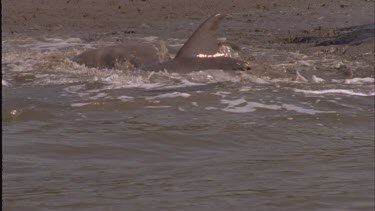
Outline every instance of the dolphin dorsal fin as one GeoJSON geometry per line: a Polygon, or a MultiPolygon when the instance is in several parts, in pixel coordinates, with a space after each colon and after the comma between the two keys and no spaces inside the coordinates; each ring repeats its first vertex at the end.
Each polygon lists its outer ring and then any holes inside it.
{"type": "Polygon", "coordinates": [[[178,52],[175,58],[188,57],[195,57],[200,54],[212,55],[217,53],[219,51],[218,47],[217,36],[216,36],[219,25],[225,16],[221,14],[215,14],[203,22],[196,30],[188,40],[178,52]]]}

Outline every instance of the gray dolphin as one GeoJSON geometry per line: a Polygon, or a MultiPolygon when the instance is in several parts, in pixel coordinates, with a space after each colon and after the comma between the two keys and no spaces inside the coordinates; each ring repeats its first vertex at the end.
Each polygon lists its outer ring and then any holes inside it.
{"type": "Polygon", "coordinates": [[[195,71],[210,69],[233,70],[244,70],[246,67],[246,63],[238,59],[232,58],[227,54],[229,53],[223,51],[217,40],[217,31],[221,22],[225,16],[221,14],[215,14],[202,23],[183,46],[178,52],[173,60],[168,61],[161,63],[142,66],[138,69],[149,71],[163,71],[165,70],[173,72],[184,73],[195,71]]]}
{"type": "Polygon", "coordinates": [[[122,45],[114,46],[110,46],[102,48],[90,50],[86,51],[79,55],[73,58],[72,60],[80,64],[82,64],[88,67],[105,68],[114,68],[118,66],[122,66],[124,64],[129,65],[136,68],[148,63],[164,62],[171,59],[167,48],[165,42],[159,42],[155,44],[144,43],[134,42],[128,42],[122,45]]]}
{"type": "Polygon", "coordinates": [[[221,14],[215,14],[203,22],[196,30],[178,52],[173,60],[169,57],[169,52],[164,43],[159,43],[160,47],[151,44],[141,43],[128,43],[118,46],[110,46],[99,49],[89,50],[73,58],[73,61],[90,67],[107,68],[114,68],[118,64],[125,63],[131,67],[147,71],[162,71],[166,70],[172,72],[185,73],[202,70],[210,69],[233,70],[241,70],[246,67],[245,63],[238,59],[232,58],[230,49],[236,48],[231,44],[226,42],[218,43],[217,36],[217,31],[221,22],[225,16],[221,14]]]}

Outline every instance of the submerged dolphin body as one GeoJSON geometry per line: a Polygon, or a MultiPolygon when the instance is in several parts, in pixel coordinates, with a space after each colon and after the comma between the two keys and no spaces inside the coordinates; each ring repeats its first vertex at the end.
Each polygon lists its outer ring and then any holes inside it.
{"type": "Polygon", "coordinates": [[[220,14],[215,14],[202,23],[178,52],[173,60],[169,57],[169,52],[164,43],[157,43],[161,46],[143,43],[134,43],[130,42],[122,45],[105,47],[100,49],[89,50],[71,59],[79,64],[83,64],[89,67],[104,68],[115,68],[120,62],[120,68],[124,62],[128,68],[132,67],[146,71],[162,71],[166,70],[171,72],[184,73],[195,71],[210,69],[233,70],[242,70],[244,67],[244,62],[240,60],[230,57],[231,52],[226,52],[223,48],[231,49],[232,47],[226,43],[218,43],[217,36],[217,31],[221,22],[225,16],[220,14]]]}
{"type": "Polygon", "coordinates": [[[169,53],[164,43],[156,43],[160,46],[145,43],[127,42],[128,43],[117,46],[110,46],[102,48],[90,50],[86,51],[79,55],[73,58],[72,60],[80,64],[83,64],[88,67],[105,68],[115,68],[116,66],[126,62],[133,67],[137,68],[143,65],[149,63],[162,62],[172,59],[169,57],[169,53]]]}
{"type": "Polygon", "coordinates": [[[229,57],[226,53],[220,50],[216,35],[219,25],[225,16],[221,14],[215,14],[202,23],[178,52],[173,60],[161,63],[143,66],[139,68],[148,71],[161,71],[166,70],[171,72],[186,73],[202,70],[210,69],[233,70],[242,70],[246,67],[243,61],[229,57]]]}
{"type": "Polygon", "coordinates": [[[176,58],[170,61],[165,62],[141,67],[140,69],[148,71],[162,71],[166,70],[170,72],[185,73],[196,71],[212,69],[229,70],[243,70],[245,66],[242,61],[228,57],[204,58],[184,57],[176,58]]]}

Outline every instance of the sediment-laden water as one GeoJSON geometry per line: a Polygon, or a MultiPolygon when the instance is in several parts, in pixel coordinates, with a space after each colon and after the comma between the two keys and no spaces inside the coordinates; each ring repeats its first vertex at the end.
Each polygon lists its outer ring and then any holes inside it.
{"type": "MultiPolygon", "coordinates": [[[[328,68],[368,68],[364,64],[316,56],[309,56],[302,53],[246,46],[242,49],[243,57],[261,61],[249,71],[225,72],[221,70],[208,70],[186,74],[167,72],[152,72],[88,68],[69,59],[86,49],[114,44],[114,42],[89,42],[73,37],[51,36],[47,38],[20,37],[3,39],[2,67],[3,191],[4,209],[14,210],[258,210],[373,210],[374,203],[374,79],[370,77],[353,78],[310,76],[306,80],[296,75],[317,67],[323,71],[328,68]],[[270,77],[266,74],[259,74],[264,69],[297,74],[293,77],[270,77]]],[[[159,37],[133,37],[132,41],[154,43],[159,41],[159,37]]],[[[183,44],[182,40],[170,39],[165,42],[170,49],[183,44]]]]}

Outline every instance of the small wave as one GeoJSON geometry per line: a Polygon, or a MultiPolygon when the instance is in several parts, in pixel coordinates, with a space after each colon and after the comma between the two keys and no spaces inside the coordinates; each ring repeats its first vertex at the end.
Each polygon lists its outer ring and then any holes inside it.
{"type": "Polygon", "coordinates": [[[172,106],[146,106],[143,108],[169,108],[172,106]]]}
{"type": "Polygon", "coordinates": [[[174,93],[169,93],[161,94],[156,96],[150,97],[146,97],[146,100],[160,99],[163,98],[173,98],[180,97],[187,98],[191,96],[190,94],[186,93],[176,92],[172,92],[174,93]]]}
{"type": "Polygon", "coordinates": [[[242,98],[234,100],[224,100],[226,99],[221,100],[222,105],[223,104],[227,104],[228,106],[220,110],[227,112],[238,113],[242,113],[253,112],[257,110],[258,109],[279,110],[284,109],[288,111],[294,111],[300,113],[308,114],[312,115],[320,113],[334,113],[334,111],[322,111],[311,109],[309,109],[290,104],[283,104],[279,105],[273,104],[265,104],[257,102],[249,102],[242,98]]]}
{"type": "Polygon", "coordinates": [[[118,99],[125,102],[132,101],[134,100],[134,97],[128,96],[124,96],[126,95],[117,97],[117,99],[118,99]]]}
{"type": "Polygon", "coordinates": [[[360,92],[356,92],[352,90],[338,89],[319,90],[310,90],[294,89],[295,92],[301,92],[307,94],[342,94],[358,96],[375,96],[375,92],[366,93],[360,92]]]}
{"type": "Polygon", "coordinates": [[[228,104],[229,105],[225,108],[221,110],[224,111],[236,113],[241,113],[252,112],[256,110],[256,108],[268,109],[273,110],[277,110],[281,108],[281,106],[275,105],[269,105],[256,102],[249,102],[242,98],[235,100],[224,100],[226,99],[221,100],[221,103],[226,104],[228,104]]]}
{"type": "Polygon", "coordinates": [[[357,78],[347,79],[343,82],[346,84],[359,84],[374,83],[375,79],[370,77],[365,77],[367,78],[357,78]]]}
{"type": "Polygon", "coordinates": [[[53,38],[45,38],[45,42],[43,41],[39,41],[28,44],[22,44],[17,46],[23,48],[28,48],[34,50],[47,50],[58,49],[76,46],[93,47],[89,44],[86,44],[82,43],[82,40],[78,38],[70,38],[63,40],[65,39],[53,38]]]}
{"type": "Polygon", "coordinates": [[[3,121],[7,122],[16,121],[20,121],[39,120],[48,120],[54,118],[55,118],[55,114],[50,112],[40,110],[33,108],[24,108],[20,109],[6,109],[2,110],[2,115],[3,121]]]}
{"type": "Polygon", "coordinates": [[[210,106],[209,107],[205,107],[205,110],[218,110],[219,108],[214,107],[210,106]]]}
{"type": "Polygon", "coordinates": [[[228,72],[223,70],[217,69],[206,69],[208,70],[197,71],[189,73],[188,75],[192,81],[199,83],[208,83],[227,82],[238,82],[242,79],[236,75],[232,72],[228,72]]]}
{"type": "Polygon", "coordinates": [[[82,107],[90,104],[92,103],[73,103],[72,102],[71,107],[82,107]]]}
{"type": "Polygon", "coordinates": [[[312,115],[320,113],[336,113],[333,111],[321,111],[312,109],[308,109],[297,106],[290,104],[282,104],[282,107],[288,111],[294,111],[300,113],[310,114],[312,115]]]}
{"type": "Polygon", "coordinates": [[[141,39],[146,41],[152,43],[158,40],[160,38],[156,36],[149,36],[145,37],[141,38],[141,39]]]}
{"type": "Polygon", "coordinates": [[[5,80],[2,79],[2,86],[9,87],[11,86],[10,83],[5,80]]]}
{"type": "Polygon", "coordinates": [[[103,98],[107,96],[107,94],[103,93],[99,93],[94,96],[90,97],[89,98],[89,99],[94,100],[101,98],[103,98]]]}

